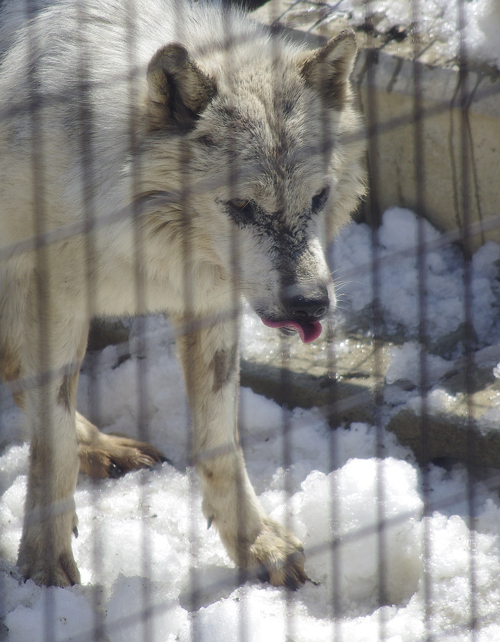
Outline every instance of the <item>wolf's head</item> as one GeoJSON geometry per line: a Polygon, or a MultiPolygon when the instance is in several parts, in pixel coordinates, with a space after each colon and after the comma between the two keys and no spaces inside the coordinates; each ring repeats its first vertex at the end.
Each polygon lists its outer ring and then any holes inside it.
{"type": "Polygon", "coordinates": [[[297,331],[305,342],[314,340],[321,332],[321,322],[335,301],[330,274],[324,255],[324,244],[347,219],[363,190],[364,173],[360,163],[363,148],[358,135],[358,120],[352,106],[349,78],[357,48],[353,32],[343,31],[317,51],[307,51],[268,37],[246,42],[237,40],[192,55],[183,45],[169,44],[157,52],[148,66],[148,125],[151,136],[177,138],[176,157],[179,165],[183,210],[189,213],[189,225],[196,249],[205,248],[205,260],[218,263],[232,283],[242,292],[266,325],[288,332],[297,331]]]}

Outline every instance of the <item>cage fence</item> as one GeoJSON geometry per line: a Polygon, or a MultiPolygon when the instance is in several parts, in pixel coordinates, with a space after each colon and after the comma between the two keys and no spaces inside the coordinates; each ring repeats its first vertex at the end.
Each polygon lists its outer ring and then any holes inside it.
{"type": "Polygon", "coordinates": [[[246,2],[247,19],[228,0],[224,4],[163,0],[0,0],[0,371],[0,535],[0,638],[9,641],[349,642],[496,641],[500,638],[500,413],[499,152],[500,146],[500,7],[496,0],[370,0],[246,2]]]}

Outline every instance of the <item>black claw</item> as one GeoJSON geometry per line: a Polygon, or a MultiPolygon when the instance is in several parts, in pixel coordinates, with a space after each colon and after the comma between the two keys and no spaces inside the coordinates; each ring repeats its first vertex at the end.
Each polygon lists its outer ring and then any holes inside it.
{"type": "Polygon", "coordinates": [[[148,460],[147,467],[152,468],[158,464],[167,463],[173,466],[173,462],[161,452],[154,449],[150,451],[144,451],[143,457],[148,460]]]}
{"type": "Polygon", "coordinates": [[[261,563],[259,569],[257,572],[257,577],[261,582],[265,583],[269,583],[270,581],[270,576],[268,571],[266,567],[262,564],[261,563]]]}
{"type": "MultiPolygon", "coordinates": [[[[296,590],[309,579],[302,567],[294,567],[293,563],[291,567],[293,571],[292,574],[288,575],[285,580],[285,585],[288,589],[292,590],[296,590]]],[[[296,562],[296,554],[291,559],[292,563],[295,560],[296,562]]]]}
{"type": "Polygon", "coordinates": [[[294,576],[286,576],[284,583],[285,587],[290,590],[296,591],[302,583],[302,582],[298,581],[296,577],[294,576]]]}
{"type": "Polygon", "coordinates": [[[72,531],[74,535],[75,539],[78,538],[78,529],[76,525],[73,527],[73,531],[72,531]]]}
{"type": "Polygon", "coordinates": [[[122,469],[117,466],[114,462],[111,462],[109,466],[108,471],[109,477],[115,479],[120,478],[123,474],[123,473],[122,469]]]}
{"type": "Polygon", "coordinates": [[[162,454],[160,455],[155,457],[154,460],[153,465],[166,463],[172,466],[174,465],[172,460],[162,454]]]}

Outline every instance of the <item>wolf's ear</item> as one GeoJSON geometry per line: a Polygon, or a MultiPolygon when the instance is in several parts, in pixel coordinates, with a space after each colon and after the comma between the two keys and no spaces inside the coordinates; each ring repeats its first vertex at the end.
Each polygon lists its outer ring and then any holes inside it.
{"type": "Polygon", "coordinates": [[[216,92],[216,87],[214,81],[204,74],[190,58],[186,49],[180,44],[174,43],[165,46],[158,50],[149,63],[147,72],[148,90],[148,124],[151,129],[190,129],[198,117],[204,110],[212,99],[216,92]]]}
{"type": "Polygon", "coordinates": [[[312,52],[308,52],[298,60],[299,71],[308,85],[318,91],[329,107],[338,110],[342,109],[348,94],[348,79],[352,70],[357,50],[356,40],[353,30],[346,29],[335,36],[323,47],[312,52]]]}

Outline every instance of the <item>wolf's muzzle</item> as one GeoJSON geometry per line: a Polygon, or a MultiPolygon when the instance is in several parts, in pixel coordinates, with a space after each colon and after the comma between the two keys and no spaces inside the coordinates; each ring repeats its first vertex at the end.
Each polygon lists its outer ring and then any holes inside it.
{"type": "Polygon", "coordinates": [[[308,343],[315,340],[321,333],[322,329],[320,321],[327,315],[330,305],[330,299],[326,287],[321,286],[316,290],[291,296],[282,298],[282,305],[284,309],[284,318],[280,319],[268,319],[261,316],[262,321],[266,326],[278,329],[286,334],[292,334],[298,332],[303,342],[308,343]]]}
{"type": "Polygon", "coordinates": [[[321,320],[327,316],[330,306],[330,299],[327,287],[322,284],[312,288],[297,287],[289,288],[289,291],[282,292],[282,305],[284,309],[286,318],[301,324],[313,323],[321,320]]]}
{"type": "Polygon", "coordinates": [[[308,323],[321,320],[327,315],[330,304],[330,300],[326,288],[319,295],[316,293],[312,296],[297,295],[287,300],[283,301],[288,318],[301,323],[308,323]]]}

